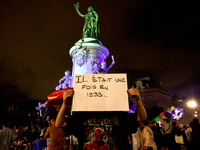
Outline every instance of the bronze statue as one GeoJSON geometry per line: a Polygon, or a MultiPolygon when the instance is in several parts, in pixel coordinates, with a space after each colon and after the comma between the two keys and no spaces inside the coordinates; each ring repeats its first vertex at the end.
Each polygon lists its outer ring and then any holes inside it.
{"type": "Polygon", "coordinates": [[[98,13],[94,11],[92,7],[90,6],[88,9],[88,13],[84,15],[79,11],[79,2],[76,3],[78,4],[74,4],[75,7],[77,12],[80,16],[85,18],[85,23],[83,29],[83,38],[97,38],[97,35],[100,33],[99,28],[98,13]]]}

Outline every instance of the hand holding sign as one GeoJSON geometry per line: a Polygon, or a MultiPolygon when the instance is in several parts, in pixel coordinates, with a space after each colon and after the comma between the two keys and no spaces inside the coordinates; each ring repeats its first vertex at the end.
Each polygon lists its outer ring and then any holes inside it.
{"type": "Polygon", "coordinates": [[[68,90],[64,92],[63,95],[63,103],[66,107],[67,109],[71,109],[72,105],[72,99],[74,92],[72,88],[70,89],[66,89],[68,90]]]}
{"type": "Polygon", "coordinates": [[[128,94],[131,99],[133,99],[134,98],[137,102],[139,99],[139,91],[135,88],[132,88],[128,89],[128,94]]]}

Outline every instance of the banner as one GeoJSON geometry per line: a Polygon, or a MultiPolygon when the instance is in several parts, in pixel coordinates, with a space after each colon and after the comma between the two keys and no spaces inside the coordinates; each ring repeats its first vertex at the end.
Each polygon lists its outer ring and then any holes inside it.
{"type": "Polygon", "coordinates": [[[74,76],[74,95],[73,100],[72,111],[128,111],[129,109],[128,97],[127,90],[127,78],[126,74],[80,74],[74,76]]]}

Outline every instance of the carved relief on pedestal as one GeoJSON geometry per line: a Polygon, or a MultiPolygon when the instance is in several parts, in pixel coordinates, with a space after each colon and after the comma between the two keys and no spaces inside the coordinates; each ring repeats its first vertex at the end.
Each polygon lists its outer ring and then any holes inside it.
{"type": "Polygon", "coordinates": [[[110,68],[115,64],[114,57],[112,54],[111,59],[112,57],[112,62],[110,66],[108,67],[107,68],[107,64],[104,58],[102,61],[102,59],[97,57],[97,58],[90,61],[90,65],[92,66],[91,69],[92,73],[95,74],[107,74],[110,68]]]}
{"type": "Polygon", "coordinates": [[[107,74],[110,68],[115,64],[114,58],[115,57],[111,56],[112,60],[112,62],[110,66],[107,66],[106,61],[106,59],[109,55],[109,50],[104,46],[102,44],[98,39],[90,38],[84,38],[75,43],[75,45],[70,49],[69,53],[72,58],[73,65],[72,70],[72,85],[74,80],[73,78],[75,74],[107,74]]]}
{"type": "Polygon", "coordinates": [[[92,74],[100,74],[101,73],[100,68],[100,64],[98,59],[92,59],[90,60],[91,70],[92,74]]]}
{"type": "Polygon", "coordinates": [[[76,64],[81,67],[83,64],[87,63],[88,59],[89,61],[90,53],[89,54],[90,50],[89,50],[85,47],[82,48],[78,47],[77,46],[77,51],[75,51],[74,55],[74,59],[76,64]]]}

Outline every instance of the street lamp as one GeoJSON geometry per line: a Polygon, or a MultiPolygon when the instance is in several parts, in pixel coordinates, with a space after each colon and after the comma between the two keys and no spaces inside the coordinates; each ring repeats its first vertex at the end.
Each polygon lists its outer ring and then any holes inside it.
{"type": "MultiPolygon", "coordinates": [[[[192,101],[188,101],[187,105],[190,107],[194,108],[198,105],[197,104],[195,100],[190,100],[192,101]]],[[[195,110],[194,117],[197,117],[197,111],[196,112],[195,110]]]]}
{"type": "Polygon", "coordinates": [[[187,104],[188,106],[193,108],[197,106],[197,103],[193,100],[189,101],[187,104]]]}

